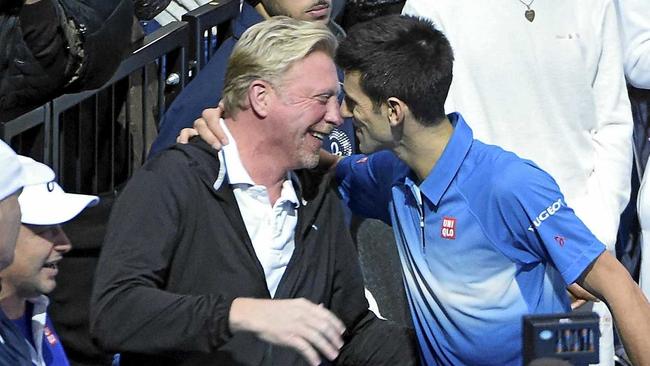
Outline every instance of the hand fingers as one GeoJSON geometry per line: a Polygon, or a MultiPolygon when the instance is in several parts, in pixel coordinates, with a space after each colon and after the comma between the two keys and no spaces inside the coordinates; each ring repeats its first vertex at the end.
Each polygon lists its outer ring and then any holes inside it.
{"type": "Polygon", "coordinates": [[[307,317],[308,321],[304,323],[304,327],[300,329],[302,335],[307,341],[318,349],[327,359],[332,360],[338,357],[339,351],[343,344],[342,334],[345,330],[343,323],[332,313],[321,304],[315,307],[313,303],[306,303],[310,310],[307,317]]]}
{"type": "Polygon", "coordinates": [[[321,359],[316,351],[309,342],[297,335],[292,337],[292,338],[288,345],[296,350],[308,361],[310,365],[317,366],[321,363],[321,359]]]}
{"type": "Polygon", "coordinates": [[[206,118],[207,122],[207,125],[210,130],[217,138],[222,145],[227,145],[229,141],[228,140],[227,136],[221,127],[220,122],[221,117],[222,119],[224,112],[223,107],[221,104],[216,108],[214,110],[214,114],[212,114],[206,118]]]}
{"type": "Polygon", "coordinates": [[[220,120],[223,114],[223,109],[220,107],[204,110],[200,119],[196,121],[194,126],[198,131],[201,137],[214,148],[218,150],[229,143],[227,136],[221,127],[220,120]]]}
{"type": "Polygon", "coordinates": [[[184,128],[177,137],[176,140],[177,143],[181,143],[184,144],[188,143],[191,138],[197,135],[198,135],[198,131],[192,128],[184,128]]]}
{"type": "Polygon", "coordinates": [[[571,305],[571,309],[574,310],[586,304],[587,302],[586,300],[578,299],[573,301],[572,301],[571,305]]]}
{"type": "Polygon", "coordinates": [[[572,296],[577,299],[599,302],[600,300],[592,294],[579,285],[574,283],[567,287],[567,289],[572,296]]]}
{"type": "Polygon", "coordinates": [[[331,325],[333,330],[338,336],[342,335],[345,331],[345,325],[336,315],[326,308],[325,308],[323,304],[319,304],[317,310],[318,310],[316,315],[321,317],[322,321],[327,323],[331,325]]]}
{"type": "Polygon", "coordinates": [[[340,336],[336,336],[339,338],[338,344],[327,337],[324,332],[318,329],[318,327],[311,324],[305,324],[297,330],[302,338],[307,341],[310,345],[316,349],[329,360],[333,360],[338,357],[339,351],[342,346],[342,340],[340,340],[340,336]]]}
{"type": "Polygon", "coordinates": [[[330,360],[334,359],[338,356],[339,350],[343,345],[342,335],[345,330],[345,326],[332,312],[325,308],[322,304],[316,305],[305,299],[298,299],[296,303],[299,307],[306,311],[302,318],[302,326],[297,329],[298,332],[330,360]]]}

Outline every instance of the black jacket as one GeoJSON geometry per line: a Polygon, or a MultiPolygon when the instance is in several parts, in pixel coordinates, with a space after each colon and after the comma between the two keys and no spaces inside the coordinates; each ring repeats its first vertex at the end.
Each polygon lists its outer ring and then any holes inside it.
{"type": "MultiPolygon", "coordinates": [[[[121,365],[295,365],[304,363],[299,354],[290,349],[270,345],[248,333],[231,334],[228,327],[228,314],[232,299],[239,297],[270,298],[262,268],[256,256],[230,186],[224,182],[216,192],[213,186],[219,173],[219,162],[211,148],[202,142],[185,145],[178,145],[145,164],[134,176],[118,199],[112,213],[107,235],[97,270],[95,286],[91,302],[91,331],[106,349],[122,353],[121,365]]],[[[342,320],[347,327],[346,344],[339,359],[340,364],[405,365],[415,363],[415,353],[410,335],[390,323],[378,320],[369,310],[364,295],[362,276],[355,249],[344,223],[340,203],[331,187],[329,178],[302,171],[297,173],[301,181],[300,197],[308,202],[299,208],[293,256],[277,289],[275,298],[305,298],[315,303],[322,303],[342,320]]]]}
{"type": "Polygon", "coordinates": [[[24,1],[11,0],[6,3],[2,0],[0,7],[0,121],[7,121],[40,105],[61,94],[97,88],[110,79],[125,55],[131,51],[131,26],[134,12],[132,0],[41,0],[38,4],[21,6],[24,1]]]}

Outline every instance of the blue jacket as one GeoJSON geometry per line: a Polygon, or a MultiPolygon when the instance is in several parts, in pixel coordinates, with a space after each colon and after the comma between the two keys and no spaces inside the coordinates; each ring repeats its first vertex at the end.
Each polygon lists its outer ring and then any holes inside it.
{"type": "MultiPolygon", "coordinates": [[[[159,152],[173,145],[180,131],[184,128],[191,127],[195,119],[199,117],[204,109],[216,106],[221,98],[228,59],[233,50],[235,44],[248,28],[264,20],[262,16],[252,7],[244,1],[239,17],[233,23],[233,36],[224,42],[194,80],[189,83],[173,102],[161,120],[158,136],[151,148],[149,156],[153,156],[159,152]]],[[[323,147],[330,152],[340,155],[350,155],[355,145],[353,128],[351,120],[346,119],[343,125],[332,132],[328,138],[323,141],[323,147]]],[[[339,77],[343,76],[339,73],[339,77]]]]}
{"type": "Polygon", "coordinates": [[[20,331],[6,316],[2,310],[0,310],[0,365],[5,366],[32,366],[31,358],[29,349],[20,331]]]}

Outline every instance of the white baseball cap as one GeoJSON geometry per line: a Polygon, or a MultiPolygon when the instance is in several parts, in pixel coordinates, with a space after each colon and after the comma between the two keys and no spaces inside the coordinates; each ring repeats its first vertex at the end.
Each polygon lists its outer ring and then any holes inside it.
{"type": "Polygon", "coordinates": [[[13,194],[21,188],[28,185],[44,183],[54,180],[55,174],[49,167],[43,164],[33,161],[24,163],[20,161],[18,156],[7,144],[0,140],[0,201],[13,194]]]}
{"type": "MultiPolygon", "coordinates": [[[[97,204],[100,199],[96,196],[90,195],[66,193],[55,181],[50,181],[45,183],[35,184],[25,186],[18,199],[22,214],[21,222],[24,224],[41,225],[52,225],[64,223],[76,217],[84,208],[93,206],[97,204]]],[[[38,165],[46,166],[27,157],[19,156],[18,158],[22,165],[24,170],[29,174],[34,169],[39,169],[38,165]]]]}

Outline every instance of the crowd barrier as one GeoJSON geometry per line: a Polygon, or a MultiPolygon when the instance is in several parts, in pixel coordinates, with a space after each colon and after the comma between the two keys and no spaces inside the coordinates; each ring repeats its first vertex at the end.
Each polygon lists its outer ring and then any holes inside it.
{"type": "Polygon", "coordinates": [[[0,138],[9,143],[18,153],[30,156],[51,166],[57,175],[59,183],[66,189],[71,191],[92,194],[111,192],[127,180],[144,161],[149,147],[156,135],[158,122],[169,105],[192,77],[197,75],[223,40],[229,35],[230,21],[239,14],[239,0],[221,0],[208,3],[186,14],[181,22],[173,22],[149,34],[121,64],[111,79],[101,88],[74,94],[65,94],[11,121],[0,123],[0,138]]]}

